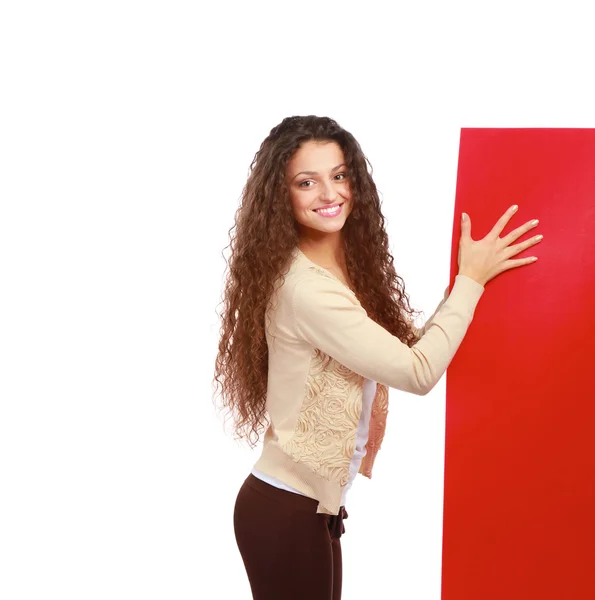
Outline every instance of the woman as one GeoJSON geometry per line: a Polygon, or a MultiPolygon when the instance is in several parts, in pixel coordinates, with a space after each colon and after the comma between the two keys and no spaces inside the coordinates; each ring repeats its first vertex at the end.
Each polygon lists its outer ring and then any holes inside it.
{"type": "Polygon", "coordinates": [[[413,327],[413,313],[401,279],[394,270],[376,186],[367,168],[368,162],[355,138],[329,117],[288,117],[270,131],[254,159],[238,213],[224,298],[225,310],[214,379],[222,386],[223,406],[234,414],[236,437],[247,438],[253,447],[264,430],[262,454],[239,490],[234,509],[235,535],[255,600],[339,600],[342,586],[341,534],[345,532],[345,497],[358,471],[369,478],[385,432],[389,387],[425,396],[443,375],[463,339],[487,282],[503,271],[531,263],[531,258],[512,261],[511,257],[538,242],[536,238],[510,245],[537,224],[531,221],[499,239],[515,208],[508,209],[484,240],[472,241],[470,219],[463,220],[459,251],[459,271],[453,287],[421,330],[413,327]]]}

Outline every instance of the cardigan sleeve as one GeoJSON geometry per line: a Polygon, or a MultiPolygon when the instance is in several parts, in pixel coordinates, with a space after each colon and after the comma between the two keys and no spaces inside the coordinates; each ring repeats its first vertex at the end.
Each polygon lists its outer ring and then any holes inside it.
{"type": "Polygon", "coordinates": [[[425,395],[433,388],[443,375],[460,345],[473,318],[476,306],[486,288],[466,275],[457,275],[452,291],[437,309],[430,322],[426,323],[424,334],[414,346],[409,347],[370,318],[353,293],[339,281],[322,275],[314,274],[297,281],[293,290],[291,305],[295,334],[300,339],[321,350],[349,369],[365,377],[393,388],[419,395],[425,395]]]}
{"type": "Polygon", "coordinates": [[[426,321],[422,328],[418,328],[412,325],[412,328],[417,338],[420,339],[424,334],[426,330],[432,322],[434,318],[442,306],[448,298],[450,293],[449,290],[449,286],[447,286],[444,292],[444,296],[433,313],[426,321]]]}

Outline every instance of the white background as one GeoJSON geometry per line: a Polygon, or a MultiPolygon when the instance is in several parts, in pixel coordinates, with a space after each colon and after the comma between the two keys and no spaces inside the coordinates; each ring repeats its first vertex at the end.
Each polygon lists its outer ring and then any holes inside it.
{"type": "MultiPolygon", "coordinates": [[[[460,127],[595,127],[594,38],[586,2],[325,2],[105,2],[3,2],[0,11],[0,537],[0,596],[4,599],[250,599],[249,586],[233,534],[232,514],[237,491],[261,452],[237,445],[213,409],[211,383],[219,329],[216,308],[220,300],[228,234],[253,155],[272,127],[288,115],[329,115],[355,135],[373,165],[398,271],[404,278],[413,306],[430,315],[447,285],[460,127]]],[[[440,590],[445,378],[424,399],[391,390],[388,430],[371,481],[359,476],[350,492],[344,549],[344,600],[363,598],[439,600],[440,590]]],[[[534,218],[521,207],[513,224],[534,218]]]]}

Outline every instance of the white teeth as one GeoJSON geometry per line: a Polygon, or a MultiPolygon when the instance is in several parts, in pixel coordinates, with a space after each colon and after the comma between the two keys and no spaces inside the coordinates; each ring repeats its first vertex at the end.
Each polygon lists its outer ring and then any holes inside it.
{"type": "Polygon", "coordinates": [[[315,212],[326,214],[332,214],[336,212],[340,209],[340,205],[337,206],[331,209],[316,209],[315,212]]]}

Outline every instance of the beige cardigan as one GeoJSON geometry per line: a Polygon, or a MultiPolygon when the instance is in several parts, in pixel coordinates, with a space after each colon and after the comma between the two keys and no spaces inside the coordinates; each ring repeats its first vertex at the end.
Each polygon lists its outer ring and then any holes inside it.
{"type": "Polygon", "coordinates": [[[476,306],[484,291],[483,286],[467,276],[457,275],[450,296],[447,288],[444,298],[423,328],[416,330],[421,339],[410,348],[370,318],[353,292],[330,272],[314,263],[296,247],[285,281],[272,297],[266,316],[266,335],[269,352],[266,408],[271,422],[264,436],[262,452],[254,467],[319,501],[317,512],[338,515],[343,486],[348,482],[350,461],[355,449],[357,427],[362,407],[362,385],[366,377],[377,382],[377,391],[373,402],[368,441],[359,473],[371,479],[374,460],[382,442],[387,420],[389,387],[424,396],[440,380],[459,347],[472,320],[476,306]]]}

